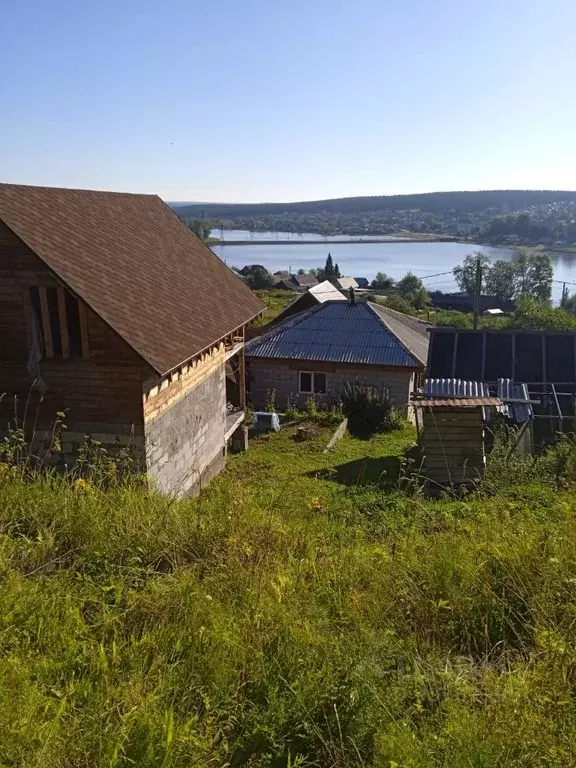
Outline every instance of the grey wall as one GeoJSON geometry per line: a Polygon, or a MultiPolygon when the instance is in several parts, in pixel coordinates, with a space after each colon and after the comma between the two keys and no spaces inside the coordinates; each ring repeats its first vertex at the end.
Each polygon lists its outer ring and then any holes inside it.
{"type": "Polygon", "coordinates": [[[159,492],[179,495],[196,492],[225,466],[224,441],[226,420],[225,370],[223,365],[219,365],[216,369],[185,394],[159,413],[156,417],[145,423],[146,451],[148,473],[159,492]]]}
{"type": "Polygon", "coordinates": [[[298,374],[297,365],[302,370],[325,372],[327,377],[327,392],[326,396],[314,395],[318,403],[327,403],[339,396],[346,382],[357,382],[381,389],[387,389],[396,408],[403,415],[407,415],[409,398],[414,384],[414,370],[402,368],[378,368],[371,366],[341,365],[337,367],[323,364],[306,364],[252,359],[246,358],[250,389],[249,398],[254,409],[261,410],[265,408],[268,392],[272,390],[276,391],[276,405],[279,410],[284,410],[287,405],[289,394],[298,407],[304,408],[310,395],[298,395],[298,374]]]}

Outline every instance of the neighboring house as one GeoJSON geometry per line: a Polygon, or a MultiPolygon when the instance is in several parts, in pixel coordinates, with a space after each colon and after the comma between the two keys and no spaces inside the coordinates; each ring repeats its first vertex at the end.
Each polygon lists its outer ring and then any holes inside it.
{"type": "MultiPolygon", "coordinates": [[[[289,282],[292,277],[291,273],[287,271],[277,271],[272,276],[272,283],[274,287],[278,287],[280,283],[289,282]]],[[[283,285],[279,287],[285,287],[283,285]]]]}
{"type": "Polygon", "coordinates": [[[349,277],[344,277],[340,278],[335,278],[334,283],[339,290],[347,291],[351,288],[357,288],[358,286],[355,278],[349,277]]]}
{"type": "Polygon", "coordinates": [[[243,347],[245,327],[265,306],[178,218],[157,196],[9,185],[0,185],[0,431],[17,424],[35,432],[36,442],[48,441],[58,411],[67,414],[61,453],[69,463],[87,434],[111,449],[117,444],[130,445],[160,491],[172,493],[190,492],[221,469],[225,460],[226,440],[243,419],[244,381],[229,395],[236,398],[234,414],[227,407],[226,363],[243,372],[243,347]]]}
{"type": "Polygon", "coordinates": [[[242,276],[247,276],[251,274],[256,270],[267,271],[265,267],[261,265],[257,264],[253,264],[249,265],[245,265],[240,271],[239,269],[239,274],[244,275],[242,276]]]}
{"type": "Polygon", "coordinates": [[[354,279],[357,285],[357,287],[362,289],[369,288],[370,286],[369,280],[365,277],[356,277],[352,279],[354,279]]]}
{"type": "Polygon", "coordinates": [[[336,400],[347,382],[357,382],[388,391],[400,413],[407,414],[410,397],[416,386],[418,375],[425,367],[428,351],[428,325],[406,315],[369,302],[344,302],[339,300],[326,302],[287,319],[246,345],[247,379],[251,403],[257,409],[264,408],[269,392],[275,390],[277,407],[285,409],[289,399],[303,408],[311,395],[323,404],[336,400]]]}
{"type": "Polygon", "coordinates": [[[295,288],[307,288],[311,286],[316,285],[318,281],[314,274],[307,273],[305,274],[297,274],[292,276],[291,281],[295,288]]]}
{"type": "Polygon", "coordinates": [[[305,293],[301,294],[278,315],[272,322],[276,324],[293,315],[325,302],[333,300],[338,301],[347,301],[346,297],[328,281],[324,281],[312,287],[305,293]]]}

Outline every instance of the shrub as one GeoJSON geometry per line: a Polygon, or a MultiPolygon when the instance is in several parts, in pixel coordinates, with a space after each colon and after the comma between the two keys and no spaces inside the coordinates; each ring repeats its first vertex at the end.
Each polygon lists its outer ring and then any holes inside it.
{"type": "Polygon", "coordinates": [[[351,433],[358,436],[368,436],[376,432],[383,432],[398,428],[399,424],[398,416],[387,391],[381,390],[354,382],[345,384],[342,396],[342,404],[343,412],[348,418],[348,426],[351,433]]]}
{"type": "Polygon", "coordinates": [[[275,413],[276,411],[276,389],[271,389],[273,390],[268,390],[267,394],[267,398],[266,402],[265,407],[266,412],[275,413]]]}

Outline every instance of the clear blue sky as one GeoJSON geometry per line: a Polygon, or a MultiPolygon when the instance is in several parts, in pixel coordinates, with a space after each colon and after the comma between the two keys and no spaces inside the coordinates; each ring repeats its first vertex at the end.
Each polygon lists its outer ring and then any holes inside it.
{"type": "Polygon", "coordinates": [[[244,201],[312,199],[355,195],[486,188],[576,188],[576,3],[571,0],[241,0],[8,0],[2,7],[3,36],[0,51],[0,174],[2,181],[157,193],[169,200],[244,201]]]}

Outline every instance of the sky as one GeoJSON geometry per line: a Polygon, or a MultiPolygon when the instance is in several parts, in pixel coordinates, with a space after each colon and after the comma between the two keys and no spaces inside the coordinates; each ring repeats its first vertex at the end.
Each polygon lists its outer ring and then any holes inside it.
{"type": "Polygon", "coordinates": [[[335,197],[472,189],[576,189],[576,44],[576,3],[572,0],[262,0],[36,0],[5,0],[2,9],[3,36],[0,51],[0,179],[5,182],[157,193],[166,200],[240,202],[308,200],[335,197]]]}

